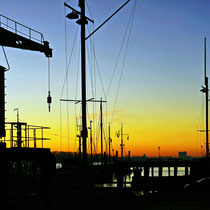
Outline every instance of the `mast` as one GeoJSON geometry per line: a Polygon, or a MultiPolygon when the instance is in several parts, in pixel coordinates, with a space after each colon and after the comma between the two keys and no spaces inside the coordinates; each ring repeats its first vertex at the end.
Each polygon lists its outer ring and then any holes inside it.
{"type": "Polygon", "coordinates": [[[123,123],[121,123],[121,146],[120,144],[121,148],[121,158],[123,161],[123,152],[124,148],[123,139],[123,123]]]}
{"type": "Polygon", "coordinates": [[[111,162],[111,139],[110,126],[110,121],[109,123],[109,165],[111,162]]]}
{"type": "Polygon", "coordinates": [[[85,15],[85,0],[79,0],[79,6],[81,9],[81,19],[77,20],[78,24],[81,24],[81,79],[82,85],[81,83],[82,89],[82,131],[83,149],[83,160],[85,164],[87,160],[87,148],[86,143],[87,135],[86,108],[86,60],[85,55],[86,57],[85,50],[85,26],[87,23],[87,21],[85,15]]]}
{"type": "Polygon", "coordinates": [[[206,36],[204,39],[204,74],[205,78],[203,79],[205,79],[206,91],[205,90],[206,98],[206,157],[209,157],[209,149],[208,134],[208,90],[209,92],[208,87],[208,78],[206,74],[206,36]]]}
{"type": "MultiPolygon", "coordinates": [[[[82,101],[81,99],[82,105],[82,128],[81,133],[83,148],[83,162],[86,163],[87,161],[87,138],[88,134],[87,129],[86,108],[86,101],[87,103],[86,96],[86,58],[85,41],[91,36],[109,20],[127,4],[127,3],[131,1],[129,0],[125,3],[114,13],[105,21],[94,31],[89,35],[90,36],[85,37],[85,25],[89,23],[87,22],[90,21],[94,23],[94,21],[89,18],[85,16],[85,0],[79,0],[79,4],[77,5],[81,8],[80,12],[75,9],[67,4],[65,1],[64,5],[72,10],[73,11],[66,16],[66,17],[70,19],[78,19],[76,22],[77,23],[82,26],[81,27],[81,81],[82,101]],[[79,18],[80,15],[80,19],[77,18],[79,18]]],[[[103,138],[102,127],[102,98],[101,100],[101,157],[103,160],[103,141],[102,136],[103,138]]]]}
{"type": "Polygon", "coordinates": [[[102,104],[102,99],[101,97],[100,110],[100,119],[101,117],[100,121],[101,120],[100,124],[101,136],[101,165],[103,162],[103,119],[102,104]]]}
{"type": "Polygon", "coordinates": [[[204,82],[205,86],[202,86],[202,89],[200,91],[204,93],[205,93],[206,103],[206,131],[205,129],[206,133],[206,157],[209,157],[209,148],[208,133],[208,99],[209,101],[208,96],[208,91],[209,93],[208,86],[208,78],[206,72],[207,74],[206,69],[206,36],[204,39],[204,82]]]}
{"type": "Polygon", "coordinates": [[[93,144],[92,139],[92,122],[90,119],[90,138],[91,152],[91,166],[93,162],[93,158],[92,147],[92,142],[93,144]]]}

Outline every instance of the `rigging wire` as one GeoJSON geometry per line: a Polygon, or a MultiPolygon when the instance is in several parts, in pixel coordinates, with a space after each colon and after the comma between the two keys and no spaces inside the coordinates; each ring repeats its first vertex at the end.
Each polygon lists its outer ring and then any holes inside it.
{"type": "Polygon", "coordinates": [[[91,40],[90,39],[91,46],[93,50],[93,53],[96,65],[99,76],[100,82],[101,82],[102,90],[106,101],[106,96],[104,87],[101,75],[99,68],[99,67],[96,56],[95,49],[91,40]]]}
{"type": "Polygon", "coordinates": [[[94,93],[93,78],[91,68],[92,67],[91,64],[91,53],[89,51],[89,47],[87,43],[87,53],[88,57],[87,55],[88,59],[89,68],[90,78],[91,84],[92,96],[94,99],[94,93]]]}
{"type": "MultiPolygon", "coordinates": [[[[65,54],[66,60],[65,58],[66,62],[66,72],[62,88],[60,98],[63,96],[64,88],[66,84],[66,91],[67,99],[69,98],[68,89],[69,89],[68,84],[68,76],[70,68],[71,61],[72,59],[73,53],[75,46],[77,38],[77,32],[78,34],[79,25],[76,30],[74,39],[71,51],[69,58],[69,61],[68,58],[67,41],[67,29],[66,18],[65,19],[65,54]]],[[[69,106],[68,101],[66,105],[67,113],[67,127],[68,137],[70,136],[69,127],[69,106]]],[[[68,139],[68,152],[70,149],[70,144],[68,139]]],[[[66,16],[66,7],[64,7],[64,15],[66,16]]]]}
{"type": "MultiPolygon", "coordinates": [[[[91,82],[92,92],[92,96],[93,98],[97,98],[96,78],[96,59],[94,59],[94,54],[93,49],[95,49],[95,44],[94,33],[90,38],[90,45],[89,49],[90,53],[89,58],[90,56],[89,64],[90,72],[91,82]]],[[[93,103],[92,124],[92,136],[93,152],[97,153],[97,133],[96,133],[98,128],[97,127],[97,123],[94,122],[96,121],[95,117],[96,103],[93,103]]],[[[94,19],[91,11],[87,1],[86,0],[86,4],[89,12],[92,19],[94,19]]],[[[93,22],[90,26],[89,33],[90,35],[90,31],[94,31],[95,29],[94,24],[93,22]],[[92,30],[91,28],[92,26],[92,30]]],[[[102,87],[103,89],[103,85],[102,83],[102,87]]],[[[99,73],[100,75],[100,72],[99,73]]]]}
{"type": "Polygon", "coordinates": [[[114,76],[115,73],[117,68],[118,63],[122,50],[122,49],[124,45],[125,40],[129,25],[129,23],[126,28],[126,32],[124,34],[123,40],[121,44],[121,45],[117,58],[114,68],[110,81],[106,95],[107,99],[108,97],[108,96],[111,86],[114,76]]]}
{"type": "MultiPolygon", "coordinates": [[[[90,54],[91,60],[91,66],[93,69],[93,71],[92,76],[94,93],[93,98],[97,98],[97,94],[96,81],[96,59],[94,59],[94,54],[93,49],[95,49],[95,41],[94,36],[95,38],[94,33],[90,38],[90,49],[93,48],[90,51],[91,55],[90,54]]],[[[97,123],[95,123],[95,117],[96,103],[93,103],[93,127],[92,125],[93,130],[92,134],[93,138],[93,142],[95,153],[97,152],[96,149],[97,133],[96,135],[97,127],[97,123]],[[95,142],[94,140],[95,138],[95,142]]],[[[93,16],[87,1],[86,0],[86,4],[91,17],[91,19],[95,20],[94,19],[93,16]]],[[[91,32],[95,30],[94,23],[93,23],[89,26],[92,26],[91,32]]],[[[90,30],[89,33],[90,35],[90,30]]],[[[103,87],[103,84],[102,85],[103,87]]]]}
{"type": "Polygon", "coordinates": [[[199,146],[200,148],[202,144],[201,140],[201,136],[203,136],[203,135],[198,131],[204,129],[203,125],[204,127],[204,96],[205,95],[201,94],[201,108],[199,117],[197,127],[197,153],[199,150],[199,146]],[[199,132],[199,136],[198,133],[199,132]],[[199,145],[198,143],[199,141],[199,145]]]}
{"type": "MultiPolygon", "coordinates": [[[[70,56],[69,60],[69,64],[68,62],[68,58],[67,43],[67,29],[66,18],[65,19],[65,28],[64,26],[65,34],[65,57],[66,63],[65,61],[66,65],[66,72],[63,85],[60,98],[62,97],[65,85],[66,85],[66,89],[67,99],[68,97],[68,78],[69,68],[73,52],[74,46],[75,46],[77,31],[78,31],[78,27],[77,29],[74,40],[73,45],[70,56]]],[[[67,126],[68,138],[69,136],[69,106],[67,101],[67,108],[66,106],[67,110],[67,126]]],[[[64,17],[66,17],[66,11],[66,7],[64,7],[64,17]]],[[[68,152],[69,150],[69,138],[68,140],[68,152]]],[[[60,121],[60,126],[62,126],[62,124],[60,121]]]]}
{"type": "Polygon", "coordinates": [[[135,0],[133,8],[131,12],[131,13],[128,23],[130,26],[129,32],[128,34],[128,38],[127,42],[124,56],[123,60],[123,64],[122,65],[120,77],[117,90],[116,96],[114,104],[114,108],[112,114],[111,123],[113,120],[115,110],[118,97],[120,85],[121,84],[122,76],[124,68],[126,56],[127,54],[128,46],[130,38],[132,28],[135,12],[137,0],[135,0]]]}
{"type": "MultiPolygon", "coordinates": [[[[65,57],[66,63],[65,61],[66,65],[66,95],[67,99],[69,98],[68,89],[68,57],[67,42],[67,30],[66,17],[65,20],[65,57]]],[[[68,143],[68,152],[70,148],[69,145],[69,106],[68,102],[66,102],[67,116],[67,127],[68,143]]],[[[65,17],[66,15],[66,6],[65,8],[65,17]]]]}
{"type": "Polygon", "coordinates": [[[67,69],[63,84],[62,91],[61,92],[60,99],[62,97],[65,85],[69,72],[70,63],[71,61],[74,49],[77,37],[78,30],[78,26],[77,28],[74,39],[72,48],[70,56],[68,65],[66,64],[67,67],[65,68],[67,69]]]}
{"type": "MultiPolygon", "coordinates": [[[[75,95],[75,100],[77,100],[78,84],[79,78],[79,74],[80,70],[79,72],[80,62],[80,45],[79,48],[79,52],[78,56],[77,71],[76,80],[75,95]]],[[[75,119],[76,123],[75,136],[75,143],[74,147],[76,147],[77,136],[78,128],[77,113],[77,104],[74,105],[75,111],[75,119]]],[[[81,133],[78,134],[81,135],[81,133]]],[[[80,129],[79,130],[80,132],[80,129]]]]}

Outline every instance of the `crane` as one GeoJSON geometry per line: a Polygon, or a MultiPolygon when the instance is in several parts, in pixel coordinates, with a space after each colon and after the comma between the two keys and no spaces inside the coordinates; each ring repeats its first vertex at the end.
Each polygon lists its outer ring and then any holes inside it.
{"type": "MultiPolygon", "coordinates": [[[[44,40],[44,38],[43,34],[35,30],[9,18],[5,16],[0,14],[0,46],[5,47],[19,48],[20,49],[34,51],[38,51],[45,54],[46,57],[48,58],[52,57],[52,50],[49,46],[49,42],[44,40]]],[[[5,127],[5,73],[8,69],[0,65],[0,138],[4,137],[6,136],[5,127]]],[[[50,112],[50,105],[52,101],[50,94],[50,90],[49,89],[48,93],[47,101],[50,112]]]]}

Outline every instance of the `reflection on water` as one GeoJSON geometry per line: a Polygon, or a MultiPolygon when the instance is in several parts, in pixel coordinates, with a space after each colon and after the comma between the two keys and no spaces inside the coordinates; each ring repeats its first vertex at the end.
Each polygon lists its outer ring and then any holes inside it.
{"type": "MultiPolygon", "coordinates": [[[[133,179],[134,173],[134,169],[135,168],[131,167],[131,174],[124,177],[124,187],[131,187],[132,177],[133,179]]],[[[163,167],[162,170],[162,176],[165,177],[170,176],[174,176],[174,167],[163,167]]],[[[150,166],[149,171],[149,177],[158,177],[159,175],[159,168],[157,167],[153,167],[153,172],[151,167],[150,166]]],[[[113,183],[98,184],[94,186],[112,187],[117,187],[117,179],[114,175],[113,178],[113,183]]],[[[177,176],[185,176],[185,171],[185,167],[177,167],[177,176]]],[[[62,168],[62,164],[60,163],[56,163],[56,169],[60,169],[62,168]]],[[[142,170],[141,175],[142,176],[144,176],[144,167],[141,167],[142,170]]],[[[190,167],[188,167],[187,174],[186,175],[190,175],[190,167]]],[[[100,164],[102,163],[98,162],[93,165],[102,165],[100,164]]]]}
{"type": "MultiPolygon", "coordinates": [[[[165,177],[170,176],[174,176],[174,167],[163,167],[162,170],[162,176],[165,177]]],[[[131,187],[132,177],[133,179],[134,173],[134,168],[131,167],[131,171],[132,171],[130,175],[125,177],[124,183],[125,181],[124,187],[131,187]]],[[[159,173],[159,168],[157,167],[153,167],[153,171],[152,173],[152,169],[150,166],[149,171],[149,177],[158,177],[159,173]]],[[[177,167],[177,176],[185,176],[185,167],[177,167]]],[[[108,184],[110,185],[105,184],[102,186],[107,187],[117,187],[117,184],[113,183],[115,184],[108,184]]],[[[141,175],[144,176],[144,167],[142,167],[142,170],[141,175]]],[[[188,167],[188,174],[186,175],[190,175],[190,167],[188,167]]],[[[113,182],[117,182],[117,180],[115,176],[113,179],[113,182]]]]}

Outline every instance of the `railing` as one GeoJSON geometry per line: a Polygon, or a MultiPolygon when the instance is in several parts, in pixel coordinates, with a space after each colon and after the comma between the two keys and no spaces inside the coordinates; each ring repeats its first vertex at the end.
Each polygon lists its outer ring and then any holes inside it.
{"type": "Polygon", "coordinates": [[[43,145],[44,141],[48,140],[52,140],[49,138],[45,138],[44,135],[44,130],[46,130],[51,129],[48,127],[32,125],[28,125],[27,123],[23,122],[6,122],[6,137],[4,137],[3,142],[7,142],[10,143],[10,146],[8,144],[8,147],[28,147],[26,148],[32,147],[37,148],[35,147],[39,147],[43,148],[44,146],[43,145]]]}
{"type": "Polygon", "coordinates": [[[44,42],[44,39],[43,34],[33,29],[26,26],[11,19],[7,17],[0,14],[0,27],[5,28],[3,29],[9,30],[14,33],[29,39],[37,42],[41,44],[45,43],[44,42]]]}

